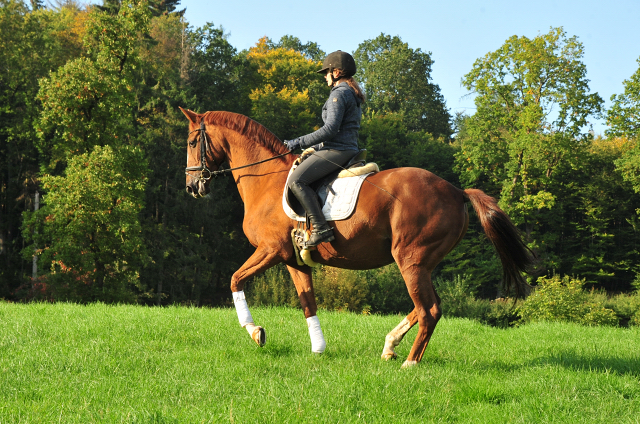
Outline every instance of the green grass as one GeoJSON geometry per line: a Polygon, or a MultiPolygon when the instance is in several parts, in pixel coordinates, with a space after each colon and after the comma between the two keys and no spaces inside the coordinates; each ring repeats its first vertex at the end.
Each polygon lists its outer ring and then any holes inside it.
{"type": "Polygon", "coordinates": [[[509,329],[497,329],[464,319],[441,319],[420,366],[401,371],[416,332],[414,328],[398,348],[399,361],[384,362],[379,359],[385,334],[402,319],[398,316],[369,316],[321,311],[319,315],[328,345],[322,356],[312,355],[303,312],[289,308],[251,308],[257,324],[265,326],[268,338],[266,347],[258,348],[238,324],[234,309],[154,308],[127,306],[0,303],[0,423],[103,422],[147,423],[356,422],[370,423],[435,422],[592,423],[597,422],[640,423],[640,328],[582,327],[574,324],[542,323],[509,329]]]}

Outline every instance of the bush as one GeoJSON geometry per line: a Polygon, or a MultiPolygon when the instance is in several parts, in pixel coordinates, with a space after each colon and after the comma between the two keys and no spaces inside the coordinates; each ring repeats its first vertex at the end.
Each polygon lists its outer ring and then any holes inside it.
{"type": "Polygon", "coordinates": [[[407,291],[405,282],[396,264],[394,263],[377,269],[357,271],[368,283],[368,287],[369,291],[366,303],[371,306],[371,312],[386,314],[393,314],[400,313],[407,314],[413,310],[414,306],[413,302],[407,291]]]}
{"type": "Polygon", "coordinates": [[[619,319],[620,326],[640,325],[640,293],[636,293],[631,295],[625,294],[619,294],[609,298],[604,301],[604,306],[614,311],[619,319]]]}
{"type": "Polygon", "coordinates": [[[298,307],[300,305],[295,286],[285,265],[280,264],[267,270],[262,274],[254,278],[246,287],[248,304],[253,305],[287,306],[298,307]]]}
{"type": "Polygon", "coordinates": [[[314,268],[314,287],[317,301],[319,307],[329,310],[346,310],[354,312],[369,312],[371,308],[367,303],[367,299],[369,292],[369,288],[368,283],[365,277],[357,271],[351,270],[328,267],[314,268]]]}
{"type": "Polygon", "coordinates": [[[605,307],[602,301],[597,301],[595,297],[590,295],[582,290],[585,281],[566,276],[562,278],[554,276],[550,278],[542,277],[538,278],[535,290],[522,304],[519,308],[519,313],[522,322],[547,321],[564,321],[575,322],[588,325],[618,325],[618,318],[613,310],[605,307]]]}
{"type": "Polygon", "coordinates": [[[482,316],[478,320],[485,324],[487,324],[495,327],[506,328],[514,325],[519,321],[520,317],[518,313],[518,306],[522,304],[522,300],[514,303],[513,299],[507,298],[500,298],[488,302],[488,311],[482,316]]]}

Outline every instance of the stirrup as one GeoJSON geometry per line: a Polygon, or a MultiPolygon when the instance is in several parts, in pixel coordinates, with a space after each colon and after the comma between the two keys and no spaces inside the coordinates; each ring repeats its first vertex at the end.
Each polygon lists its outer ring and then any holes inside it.
{"type": "Polygon", "coordinates": [[[330,242],[336,239],[333,233],[333,228],[327,227],[326,229],[318,231],[314,229],[311,233],[310,239],[306,241],[303,247],[307,249],[310,248],[314,248],[318,245],[325,242],[330,242]]]}

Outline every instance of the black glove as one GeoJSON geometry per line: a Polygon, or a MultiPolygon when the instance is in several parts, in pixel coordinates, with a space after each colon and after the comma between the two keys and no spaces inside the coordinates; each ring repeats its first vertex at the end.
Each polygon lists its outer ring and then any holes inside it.
{"type": "Polygon", "coordinates": [[[292,151],[300,147],[300,141],[297,137],[297,139],[291,140],[285,140],[284,143],[290,151],[292,151]]]}

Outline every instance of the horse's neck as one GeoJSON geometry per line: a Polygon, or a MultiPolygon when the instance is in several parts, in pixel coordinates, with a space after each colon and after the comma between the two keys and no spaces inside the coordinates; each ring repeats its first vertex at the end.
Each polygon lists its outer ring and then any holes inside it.
{"type": "Polygon", "coordinates": [[[280,154],[264,146],[258,144],[235,132],[228,130],[226,152],[230,168],[236,168],[256,163],[255,165],[233,171],[233,176],[245,206],[250,209],[252,203],[261,200],[269,199],[273,201],[279,201],[292,161],[289,156],[272,160],[262,163],[257,163],[274,157],[280,154]],[[273,196],[265,196],[269,191],[273,192],[273,196]]]}

